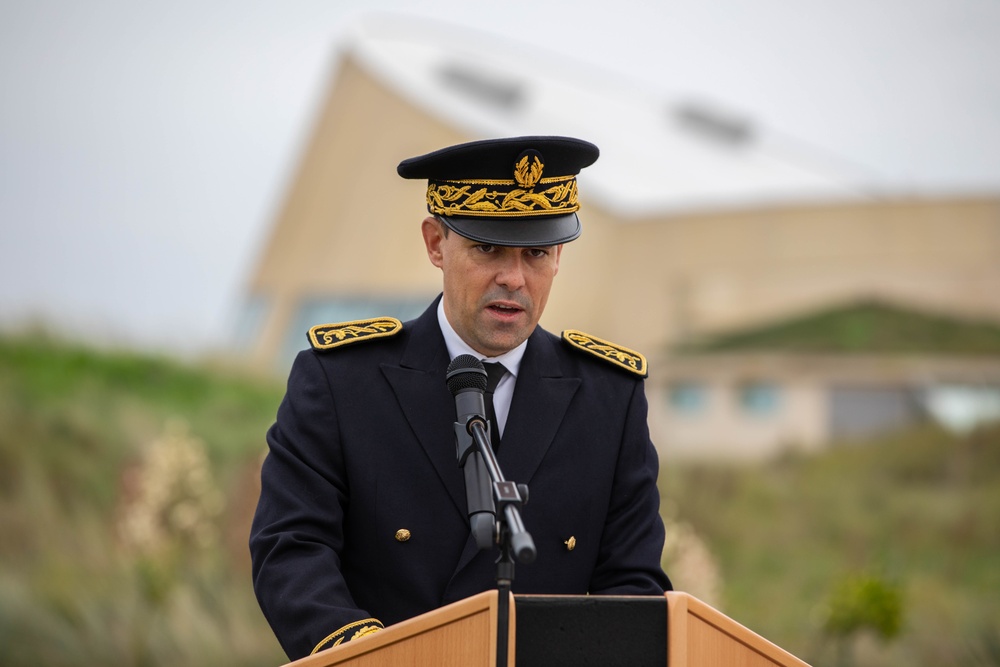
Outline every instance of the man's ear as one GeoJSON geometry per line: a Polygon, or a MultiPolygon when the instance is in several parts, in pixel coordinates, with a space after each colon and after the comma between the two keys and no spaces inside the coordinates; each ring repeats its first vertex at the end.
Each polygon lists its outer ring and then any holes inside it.
{"type": "Polygon", "coordinates": [[[433,216],[429,216],[422,221],[421,230],[428,256],[432,264],[441,269],[443,262],[442,243],[444,239],[444,234],[441,223],[433,216]]]}

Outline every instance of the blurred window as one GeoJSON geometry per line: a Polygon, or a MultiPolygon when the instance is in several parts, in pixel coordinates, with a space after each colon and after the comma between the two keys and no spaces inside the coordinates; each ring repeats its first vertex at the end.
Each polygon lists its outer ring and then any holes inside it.
{"type": "Polygon", "coordinates": [[[912,388],[901,386],[836,385],[828,388],[828,433],[835,439],[865,438],[904,428],[923,420],[924,410],[919,401],[919,396],[912,388]]]}
{"type": "Polygon", "coordinates": [[[449,88],[477,102],[507,111],[514,110],[523,105],[525,100],[524,87],[519,81],[498,78],[485,72],[480,68],[469,68],[463,64],[453,63],[438,70],[439,79],[449,88]]]}
{"type": "Polygon", "coordinates": [[[739,390],[739,404],[742,411],[747,414],[754,416],[768,416],[776,414],[781,406],[781,391],[776,383],[765,381],[752,381],[742,385],[739,390]]]}
{"type": "Polygon", "coordinates": [[[951,431],[962,434],[967,433],[981,424],[1000,421],[1000,387],[953,384],[940,384],[926,389],[923,393],[923,406],[932,417],[951,431]]]}
{"type": "Polygon", "coordinates": [[[706,410],[708,402],[707,389],[703,384],[693,381],[680,381],[671,384],[668,390],[668,400],[671,410],[679,414],[692,415],[701,414],[706,410]]]}
{"type": "Polygon", "coordinates": [[[239,349],[249,349],[257,340],[263,328],[270,304],[264,296],[255,294],[247,297],[239,311],[234,336],[234,342],[239,349]]]}

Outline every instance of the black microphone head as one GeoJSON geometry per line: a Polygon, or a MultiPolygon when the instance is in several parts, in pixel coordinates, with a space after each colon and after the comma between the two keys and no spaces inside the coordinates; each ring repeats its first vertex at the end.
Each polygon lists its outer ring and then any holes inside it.
{"type": "Polygon", "coordinates": [[[471,389],[485,392],[488,380],[485,368],[480,360],[473,355],[463,354],[452,360],[447,369],[446,380],[450,392],[454,395],[463,390],[471,389]]]}

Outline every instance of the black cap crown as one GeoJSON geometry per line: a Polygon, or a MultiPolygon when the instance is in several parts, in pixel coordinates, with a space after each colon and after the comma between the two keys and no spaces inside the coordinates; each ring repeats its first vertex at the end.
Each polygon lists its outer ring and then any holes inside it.
{"type": "Polygon", "coordinates": [[[594,163],[600,154],[598,148],[591,143],[573,138],[553,136],[529,136],[471,142],[448,147],[424,155],[403,160],[397,167],[398,174],[406,179],[428,179],[427,198],[428,210],[450,228],[462,236],[485,243],[514,246],[548,246],[572,241],[581,234],[581,226],[576,212],[579,208],[576,177],[581,169],[594,163]]]}

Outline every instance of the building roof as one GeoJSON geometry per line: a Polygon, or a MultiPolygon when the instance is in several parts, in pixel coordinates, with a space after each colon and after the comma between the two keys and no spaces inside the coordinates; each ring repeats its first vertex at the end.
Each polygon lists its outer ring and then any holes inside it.
{"type": "Polygon", "coordinates": [[[722,335],[683,347],[684,352],[704,353],[767,351],[816,353],[893,354],[978,355],[1000,356],[1000,326],[996,322],[964,319],[916,310],[875,300],[863,300],[805,314],[789,319],[722,335]]]}
{"type": "Polygon", "coordinates": [[[869,199],[872,186],[835,158],[809,150],[732,111],[699,100],[667,98],[644,91],[622,80],[490,35],[472,34],[465,28],[392,17],[367,18],[355,23],[346,42],[349,54],[372,75],[411,102],[476,137],[553,134],[574,136],[592,141],[602,148],[602,158],[581,176],[581,194],[621,217],[628,217],[802,203],[833,203],[869,199]]]}

